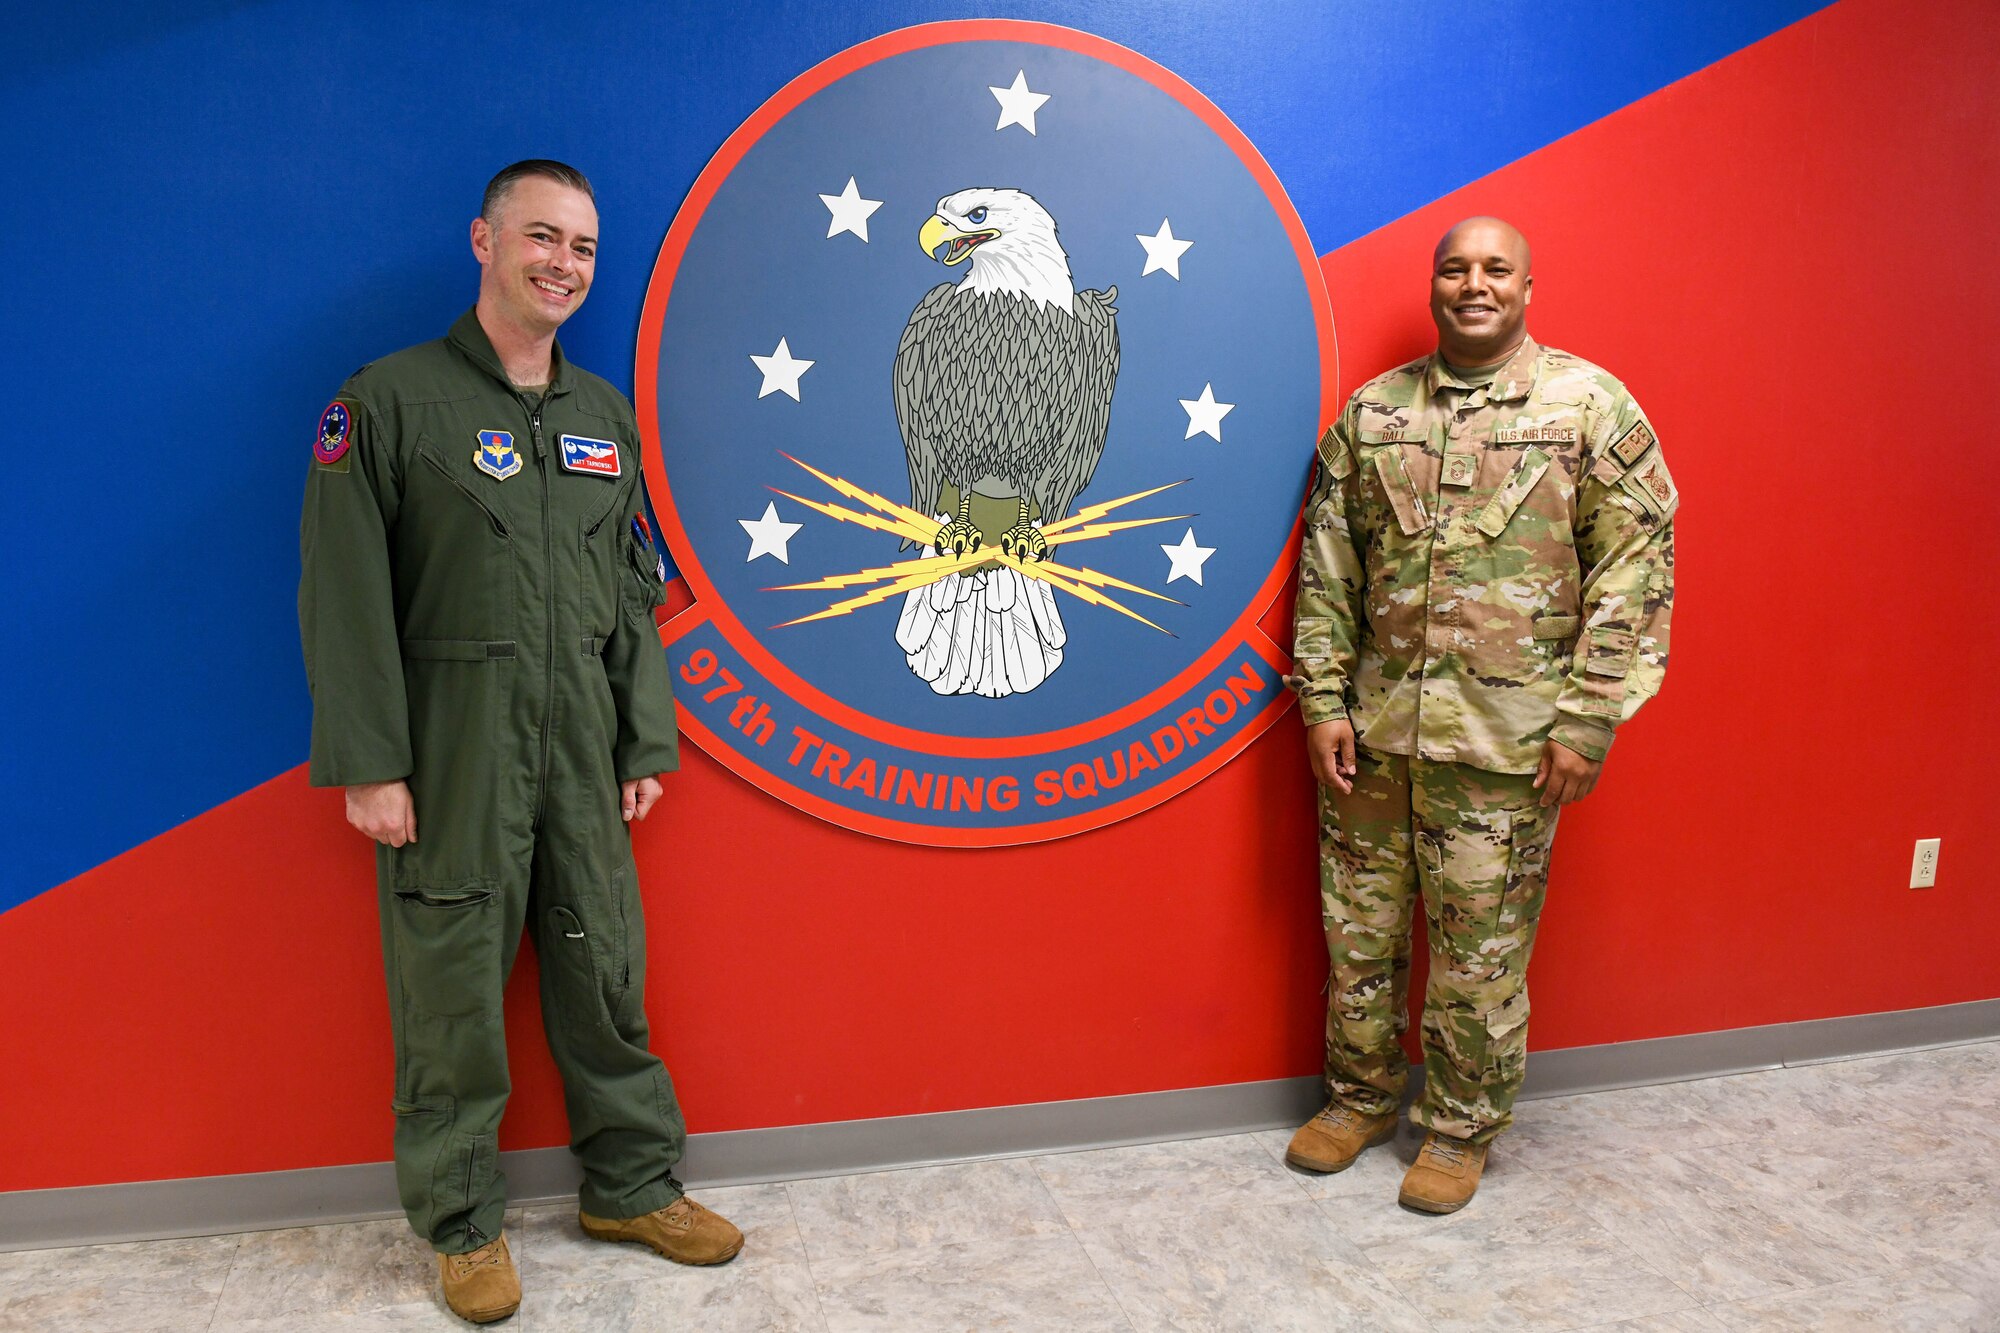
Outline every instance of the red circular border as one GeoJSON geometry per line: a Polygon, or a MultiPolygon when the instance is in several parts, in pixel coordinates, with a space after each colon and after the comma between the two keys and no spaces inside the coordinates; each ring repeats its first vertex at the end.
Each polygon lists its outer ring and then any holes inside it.
{"type": "MultiPolygon", "coordinates": [[[[1228,144],[1261,186],[1293,243],[1319,333],[1322,423],[1337,412],[1337,352],[1323,271],[1288,196],[1268,165],[1243,133],[1196,89],[1166,68],[1123,46],[1075,29],[1028,20],[950,20],[900,29],[849,48],[795,77],[757,109],[722,145],[692,186],[663,241],[642,307],[635,370],[635,405],[642,438],[642,462],[664,538],[695,601],[660,629],[666,644],[709,619],[746,660],[789,697],[860,735],[907,748],[963,758],[1019,757],[1086,743],[1148,715],[1207,675],[1239,641],[1269,645],[1256,622],[1277,598],[1292,569],[1297,534],[1239,616],[1195,662],[1145,696],[1109,714],[1056,731],[1009,737],[960,737],[903,727],[862,713],[797,676],[746,629],[709,582],[679,516],[666,476],[660,444],[658,363],[664,316],[686,246],[722,183],[763,135],[805,100],[857,69],[903,53],[955,41],[1010,41],[1050,46],[1091,56],[1144,79],[1179,101],[1228,144]]],[[[895,825],[895,837],[951,845],[992,845],[993,835],[1073,825],[1074,820],[1013,830],[947,830],[895,825]],[[974,836],[978,843],[945,836],[959,832],[974,836]]],[[[810,794],[728,765],[784,800],[851,828],[875,818],[836,806],[822,812],[810,794]]],[[[1094,828],[1136,811],[1113,808],[1082,817],[1094,828]]],[[[1161,784],[1159,800],[1192,782],[1161,784]]],[[[710,752],[727,763],[733,756],[707,740],[710,752]]],[[[1218,764],[1205,764],[1192,773],[1204,777],[1218,764]]],[[[1239,739],[1245,743],[1264,727],[1255,726],[1239,739]]],[[[689,730],[706,737],[699,723],[689,730]]]]}

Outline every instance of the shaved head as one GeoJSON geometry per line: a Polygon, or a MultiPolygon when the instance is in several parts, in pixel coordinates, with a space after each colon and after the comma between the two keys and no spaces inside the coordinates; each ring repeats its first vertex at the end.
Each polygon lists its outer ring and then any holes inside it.
{"type": "Polygon", "coordinates": [[[1496,364],[1514,352],[1526,339],[1525,314],[1532,297],[1531,253],[1526,239],[1519,230],[1499,218],[1480,216],[1460,221],[1443,236],[1434,251],[1431,281],[1431,309],[1439,334],[1439,349],[1445,360],[1461,367],[1481,367],[1496,364]]]}
{"type": "Polygon", "coordinates": [[[1489,216],[1475,216],[1458,222],[1440,239],[1434,252],[1434,267],[1457,247],[1494,253],[1503,253],[1510,257],[1523,275],[1531,274],[1531,251],[1525,236],[1505,220],[1489,216]]]}

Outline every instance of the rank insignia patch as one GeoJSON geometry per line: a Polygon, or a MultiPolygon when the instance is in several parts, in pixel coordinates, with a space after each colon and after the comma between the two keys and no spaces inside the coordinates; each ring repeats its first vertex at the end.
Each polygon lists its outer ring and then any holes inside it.
{"type": "Polygon", "coordinates": [[[505,480],[522,470],[523,462],[514,445],[511,433],[497,430],[485,430],[477,433],[478,444],[472,457],[476,467],[499,480],[505,480]]]}
{"type": "Polygon", "coordinates": [[[559,438],[561,465],[567,471],[617,478],[622,472],[617,442],[563,434],[559,438]]]}
{"type": "Polygon", "coordinates": [[[342,471],[348,470],[345,458],[351,444],[352,420],[350,408],[343,402],[335,401],[325,409],[319,422],[314,448],[315,461],[323,466],[342,471]]]}

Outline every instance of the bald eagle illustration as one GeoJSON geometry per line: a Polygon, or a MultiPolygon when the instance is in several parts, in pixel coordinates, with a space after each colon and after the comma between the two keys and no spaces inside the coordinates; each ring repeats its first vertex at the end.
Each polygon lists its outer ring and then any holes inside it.
{"type": "MultiPolygon", "coordinates": [[[[921,248],[947,267],[970,264],[961,281],[936,285],[916,306],[901,337],[893,367],[894,407],[906,451],[913,508],[937,515],[941,525],[930,551],[962,554],[984,543],[971,511],[976,496],[1014,509],[998,541],[1003,551],[1028,562],[1046,558],[1051,548],[1038,529],[1065,516],[1093,476],[1104,448],[1119,359],[1114,288],[1076,291],[1053,218],[1032,196],[1015,189],[968,188],[942,198],[920,233],[921,248]]],[[[958,573],[907,594],[896,636],[911,669],[938,694],[1002,697],[1036,688],[1061,663],[1066,634],[1049,584],[995,564],[958,573]]]]}

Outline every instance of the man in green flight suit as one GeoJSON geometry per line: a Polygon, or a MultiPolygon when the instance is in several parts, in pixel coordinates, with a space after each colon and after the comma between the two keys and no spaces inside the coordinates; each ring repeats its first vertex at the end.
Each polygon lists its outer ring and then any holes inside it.
{"type": "Polygon", "coordinates": [[[554,335],[589,293],[599,225],[589,182],[563,163],[532,159],[506,168],[490,182],[470,240],[482,270],[477,301],[443,339],[399,352],[356,371],[321,417],[303,508],[300,622],[313,710],[310,782],[344,788],[348,821],[377,842],[378,895],[395,1052],[395,1154],[400,1197],[412,1225],[438,1251],[445,1298],[455,1313],[481,1323],[508,1317],[520,1304],[519,1281],[501,1228],[506,1201],[496,1136],[509,1089],[501,998],[525,925],[536,935],[545,1031],[564,1083],[573,1149],[583,1164],[580,1222],[594,1238],[638,1241],[681,1263],[723,1263],[743,1241],[733,1225],[685,1197],[672,1173],[684,1150],[684,1124],[666,1069],[647,1047],[642,909],[626,822],[645,818],[677,760],[675,705],[652,614],[665,594],[645,506],[636,418],[616,388],[567,362],[554,335]]]}
{"type": "Polygon", "coordinates": [[[1293,1136],[1287,1159],[1304,1170],[1336,1171],[1393,1134],[1407,1067],[1397,1040],[1404,1028],[1414,902],[1423,900],[1432,952],[1422,1028],[1426,1084],[1411,1117],[1429,1132],[1399,1196],[1413,1210],[1451,1213],[1473,1197],[1492,1138],[1506,1127],[1525,1072],[1529,967],[1560,807],[1592,791],[1617,727],[1660,687],[1667,661],[1677,491],[1650,425],[1624,386],[1599,367],[1530,339],[1525,320],[1533,283],[1526,239],[1498,218],[1472,218],[1451,229],[1434,252],[1430,299],[1438,351],[1365,384],[1322,437],[1300,569],[1292,685],[1298,692],[1320,796],[1322,908],[1332,968],[1326,1039],[1328,1105],[1293,1136]]]}

